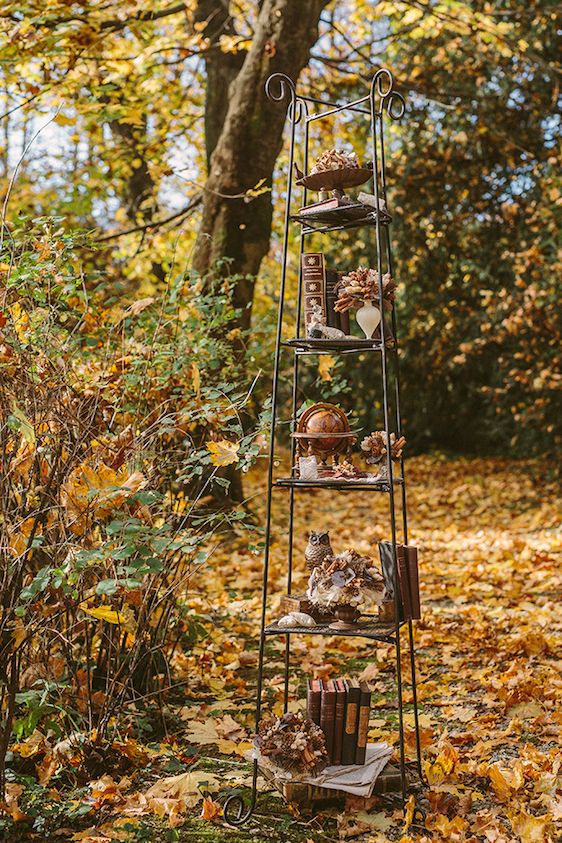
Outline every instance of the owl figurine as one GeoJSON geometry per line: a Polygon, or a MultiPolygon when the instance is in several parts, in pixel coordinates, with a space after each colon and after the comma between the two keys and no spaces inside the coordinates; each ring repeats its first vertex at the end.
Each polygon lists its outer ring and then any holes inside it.
{"type": "Polygon", "coordinates": [[[309,535],[308,542],[305,551],[305,559],[307,566],[310,570],[320,565],[325,558],[333,554],[328,531],[318,532],[312,530],[309,535]]]}

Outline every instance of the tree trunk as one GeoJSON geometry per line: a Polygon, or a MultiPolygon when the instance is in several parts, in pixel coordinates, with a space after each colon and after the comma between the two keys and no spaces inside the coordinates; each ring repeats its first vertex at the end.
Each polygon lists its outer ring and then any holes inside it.
{"type": "MultiPolygon", "coordinates": [[[[193,260],[194,268],[203,275],[212,272],[218,259],[229,258],[228,274],[240,276],[234,289],[233,304],[240,309],[239,327],[246,330],[250,324],[255,279],[262,260],[269,248],[272,217],[272,203],[270,190],[247,202],[242,195],[263,179],[265,187],[271,188],[275,163],[281,149],[286,110],[281,103],[271,103],[264,93],[265,82],[270,73],[283,72],[295,80],[309,60],[310,50],[317,38],[320,13],[329,0],[262,0],[252,44],[247,53],[223,53],[218,45],[221,34],[234,34],[234,23],[229,13],[229,0],[200,0],[196,18],[207,23],[205,34],[212,44],[206,55],[207,85],[205,117],[206,148],[209,173],[204,192],[202,220],[193,260]]],[[[228,500],[243,501],[242,476],[235,466],[228,466],[223,475],[229,480],[228,500]]]]}
{"type": "MultiPolygon", "coordinates": [[[[214,53],[211,60],[213,78],[223,85],[232,77],[227,97],[223,86],[222,92],[212,91],[207,104],[206,124],[211,130],[211,146],[216,136],[216,144],[210,158],[210,169],[205,188],[202,221],[194,255],[194,267],[202,274],[212,271],[218,258],[230,258],[229,273],[243,276],[235,286],[234,304],[242,310],[240,327],[249,328],[255,278],[262,260],[269,248],[272,214],[271,195],[269,191],[248,202],[238,197],[262,180],[271,189],[273,169],[281,148],[286,108],[265,98],[264,85],[270,73],[283,72],[295,80],[308,61],[311,48],[317,39],[320,13],[329,0],[263,0],[252,42],[238,73],[234,75],[231,59],[223,54],[214,53]],[[224,103],[228,104],[220,132],[217,137],[217,117],[224,103]]],[[[218,3],[221,8],[224,14],[224,4],[218,3]]]]}
{"type": "MultiPolygon", "coordinates": [[[[109,123],[113,135],[122,143],[123,156],[129,165],[129,174],[125,181],[123,202],[128,219],[134,224],[142,224],[149,223],[153,220],[158,207],[157,202],[155,184],[149,169],[145,148],[146,134],[146,119],[140,128],[116,120],[109,123]]],[[[166,275],[160,262],[152,261],[152,270],[156,278],[161,283],[166,275]]]]}

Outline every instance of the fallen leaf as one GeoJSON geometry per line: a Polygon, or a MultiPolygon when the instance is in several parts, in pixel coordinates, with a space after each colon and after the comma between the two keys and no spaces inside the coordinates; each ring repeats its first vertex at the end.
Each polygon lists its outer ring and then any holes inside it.
{"type": "Polygon", "coordinates": [[[195,743],[205,745],[217,743],[219,737],[215,721],[210,718],[203,722],[199,721],[194,721],[190,722],[186,733],[186,739],[191,743],[195,743]]]}
{"type": "Polygon", "coordinates": [[[203,801],[201,817],[206,820],[211,821],[223,816],[222,806],[218,803],[213,801],[211,797],[205,797],[203,801]]]}
{"type": "Polygon", "coordinates": [[[552,818],[550,814],[539,816],[530,815],[523,807],[517,814],[511,813],[509,815],[514,832],[519,836],[521,843],[543,843],[547,830],[552,818]]]}
{"type": "Polygon", "coordinates": [[[522,766],[520,762],[517,761],[510,767],[503,766],[497,763],[489,766],[488,771],[488,775],[495,793],[498,798],[503,801],[507,800],[510,796],[512,791],[516,791],[524,785],[524,776],[522,766]]]}

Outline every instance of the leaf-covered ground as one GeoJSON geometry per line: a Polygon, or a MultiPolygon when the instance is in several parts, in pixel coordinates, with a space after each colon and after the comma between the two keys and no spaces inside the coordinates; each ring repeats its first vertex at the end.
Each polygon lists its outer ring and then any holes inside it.
{"type": "MultiPolygon", "coordinates": [[[[429,784],[415,800],[425,812],[425,830],[404,820],[402,813],[374,803],[367,811],[352,803],[313,817],[290,810],[275,793],[262,792],[253,819],[239,832],[225,827],[219,805],[233,787],[245,793],[250,768],[243,758],[253,724],[253,701],[261,580],[261,554],[237,539],[216,549],[209,567],[190,583],[189,602],[208,634],[190,651],[174,655],[178,688],[162,702],[166,730],[141,744],[126,738],[116,750],[136,759],[124,777],[114,768],[74,792],[13,782],[8,787],[14,819],[22,812],[12,839],[127,840],[234,841],[335,841],[346,838],[367,841],[468,841],[554,843],[562,832],[561,759],[560,594],[560,507],[555,484],[548,482],[544,465],[500,460],[449,460],[425,457],[408,460],[410,540],[420,548],[423,619],[416,624],[418,686],[425,773],[429,784]],[[32,831],[25,816],[42,817],[36,802],[40,801],[46,825],[59,829],[43,838],[39,821],[32,831]]],[[[398,744],[393,650],[389,645],[315,636],[293,640],[291,684],[294,705],[303,700],[305,677],[364,673],[375,687],[370,736],[398,744]]],[[[305,582],[303,554],[306,529],[330,528],[334,548],[372,552],[373,543],[388,536],[386,495],[324,492],[296,496],[296,586],[305,582]]],[[[278,596],[286,590],[287,492],[276,493],[274,542],[269,591],[278,596]]],[[[267,644],[265,706],[279,712],[283,703],[283,644],[272,640],[267,644]]],[[[246,478],[253,509],[263,520],[264,474],[262,467],[246,478]]],[[[406,684],[406,735],[410,757],[414,757],[410,686],[406,684]]]]}

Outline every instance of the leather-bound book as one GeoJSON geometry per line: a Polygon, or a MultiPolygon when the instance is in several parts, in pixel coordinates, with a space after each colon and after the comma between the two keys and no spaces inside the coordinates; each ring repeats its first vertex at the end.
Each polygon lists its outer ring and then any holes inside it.
{"type": "Polygon", "coordinates": [[[317,213],[323,211],[332,210],[341,206],[339,197],[330,197],[329,199],[323,200],[304,206],[299,209],[299,214],[306,214],[317,213]]]}
{"type": "Polygon", "coordinates": [[[326,316],[325,301],[325,268],[324,255],[321,253],[304,253],[301,259],[304,305],[305,327],[307,327],[312,315],[314,306],[319,305],[323,316],[326,316]]]}
{"type": "Polygon", "coordinates": [[[365,763],[367,740],[368,734],[371,700],[371,689],[367,683],[362,682],[360,685],[360,696],[358,720],[357,741],[357,745],[355,759],[355,763],[361,765],[365,763]]]}
{"type": "Polygon", "coordinates": [[[342,764],[347,765],[354,764],[356,755],[357,737],[358,718],[361,693],[359,680],[346,680],[347,688],[346,713],[342,752],[342,764]]]}
{"type": "Polygon", "coordinates": [[[328,612],[320,607],[313,605],[307,597],[303,595],[285,595],[280,599],[279,612],[280,616],[294,612],[302,612],[311,616],[318,623],[325,623],[332,622],[334,618],[333,612],[328,612]]]}
{"type": "Polygon", "coordinates": [[[320,714],[320,727],[324,733],[325,737],[328,757],[330,764],[333,764],[334,746],[335,710],[336,704],[336,689],[333,679],[326,682],[322,682],[321,707],[320,714]]]}
{"type": "Polygon", "coordinates": [[[325,273],[325,310],[327,325],[336,328],[340,328],[340,315],[334,309],[335,302],[337,298],[335,287],[339,279],[339,273],[332,269],[327,269],[325,273]]]}
{"type": "MultiPolygon", "coordinates": [[[[379,551],[381,563],[381,568],[389,600],[394,598],[394,558],[392,542],[386,540],[379,542],[379,551]]],[[[399,558],[399,551],[400,545],[396,545],[397,558],[399,558]]]]}
{"type": "Polygon", "coordinates": [[[334,680],[336,688],[335,728],[334,729],[334,765],[341,765],[343,743],[343,737],[345,721],[346,697],[347,696],[344,681],[341,679],[334,680]]]}
{"type": "Polygon", "coordinates": [[[410,545],[406,545],[405,548],[406,561],[409,575],[410,593],[411,601],[412,619],[421,619],[421,608],[419,586],[419,578],[418,551],[417,547],[410,545]]]}
{"type": "Polygon", "coordinates": [[[322,688],[322,684],[320,680],[308,680],[307,687],[307,712],[308,718],[318,725],[320,725],[322,688]]]}
{"type": "MultiPolygon", "coordinates": [[[[265,778],[269,780],[283,795],[286,801],[305,807],[315,807],[330,806],[343,803],[345,799],[350,795],[346,792],[303,783],[276,779],[268,768],[264,768],[262,772],[265,778]]],[[[402,786],[400,769],[396,766],[388,763],[379,775],[375,783],[372,795],[377,795],[400,791],[402,786]]],[[[371,797],[365,797],[365,810],[372,808],[371,797]]]]}
{"type": "Polygon", "coordinates": [[[401,773],[399,767],[388,763],[384,768],[377,778],[373,792],[373,795],[378,795],[387,793],[400,791],[402,787],[401,773]]]}
{"type": "Polygon", "coordinates": [[[397,546],[398,569],[400,589],[400,594],[402,602],[403,614],[403,618],[407,620],[412,619],[412,606],[410,580],[408,565],[406,558],[405,546],[397,546]]]}

